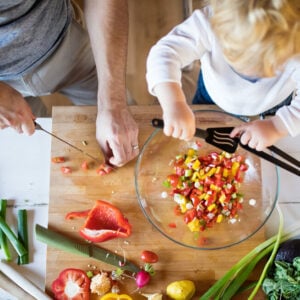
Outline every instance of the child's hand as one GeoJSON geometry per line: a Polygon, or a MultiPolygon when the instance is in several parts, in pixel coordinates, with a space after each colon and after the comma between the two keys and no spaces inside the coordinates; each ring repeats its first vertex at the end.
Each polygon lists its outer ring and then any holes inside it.
{"type": "Polygon", "coordinates": [[[170,82],[165,82],[157,85],[154,90],[159,101],[162,107],[163,112],[164,126],[164,134],[168,136],[185,140],[190,140],[194,136],[195,130],[195,117],[192,111],[186,102],[185,96],[182,89],[178,83],[170,82]]]}
{"type": "Polygon", "coordinates": [[[192,111],[188,105],[184,102],[174,102],[169,108],[165,109],[163,113],[164,125],[164,135],[170,136],[184,140],[188,140],[192,139],[195,133],[195,117],[192,111]]]}
{"type": "Polygon", "coordinates": [[[255,149],[258,151],[262,151],[266,148],[274,144],[281,138],[287,135],[287,131],[278,129],[281,127],[276,125],[276,121],[279,121],[277,116],[271,118],[263,120],[257,120],[244,124],[233,129],[230,135],[232,137],[239,137],[242,144],[246,144],[250,147],[255,149]]]}

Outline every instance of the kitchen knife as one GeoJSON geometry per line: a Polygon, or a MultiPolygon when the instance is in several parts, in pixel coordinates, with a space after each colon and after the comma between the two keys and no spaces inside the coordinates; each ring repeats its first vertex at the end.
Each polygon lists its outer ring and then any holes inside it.
{"type": "Polygon", "coordinates": [[[35,128],[35,129],[40,130],[48,134],[64,143],[76,150],[80,152],[89,157],[95,161],[99,164],[103,163],[98,159],[81,149],[74,145],[48,131],[45,129],[39,124],[35,121],[34,120],[35,128]]]}
{"type": "Polygon", "coordinates": [[[67,236],[49,229],[45,228],[38,224],[36,224],[35,231],[37,240],[45,243],[50,246],[75,254],[87,257],[96,259],[108,264],[115,266],[118,268],[136,273],[141,270],[138,266],[131,262],[125,259],[125,257],[118,255],[103,248],[98,247],[93,244],[84,242],[80,242],[72,239],[67,236]]]}

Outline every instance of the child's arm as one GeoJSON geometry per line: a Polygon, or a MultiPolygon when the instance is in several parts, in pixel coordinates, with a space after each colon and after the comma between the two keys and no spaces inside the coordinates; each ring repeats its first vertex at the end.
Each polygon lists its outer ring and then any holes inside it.
{"type": "Polygon", "coordinates": [[[274,144],[280,139],[288,135],[288,132],[280,118],[280,117],[275,115],[275,116],[262,120],[257,120],[244,124],[233,129],[231,136],[232,137],[240,136],[241,144],[248,144],[248,146],[257,150],[261,151],[270,146],[274,144]]]}
{"type": "Polygon", "coordinates": [[[167,82],[156,85],[154,88],[155,93],[159,101],[163,111],[164,127],[164,131],[165,135],[186,140],[190,140],[194,136],[195,130],[195,118],[193,112],[187,104],[185,96],[179,83],[167,82]]]}

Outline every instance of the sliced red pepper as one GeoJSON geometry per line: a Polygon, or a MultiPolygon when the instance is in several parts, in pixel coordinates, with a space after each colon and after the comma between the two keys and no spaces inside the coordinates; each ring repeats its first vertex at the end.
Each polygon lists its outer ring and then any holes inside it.
{"type": "Polygon", "coordinates": [[[57,300],[69,300],[67,299],[76,300],[90,300],[90,280],[87,275],[83,270],[72,268],[68,268],[61,272],[56,280],[54,280],[51,287],[54,294],[54,298],[57,300]]]}
{"type": "Polygon", "coordinates": [[[131,233],[131,225],[118,208],[107,202],[102,200],[97,200],[95,206],[86,214],[87,211],[79,212],[72,212],[66,215],[70,218],[81,216],[87,216],[86,222],[80,230],[79,232],[82,237],[89,241],[97,243],[106,241],[115,238],[119,237],[124,238],[128,237],[131,233]]]}

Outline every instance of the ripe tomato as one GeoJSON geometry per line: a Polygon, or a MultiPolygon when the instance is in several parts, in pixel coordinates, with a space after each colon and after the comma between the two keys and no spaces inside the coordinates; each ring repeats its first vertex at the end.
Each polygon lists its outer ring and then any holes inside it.
{"type": "Polygon", "coordinates": [[[156,263],[158,260],[158,256],[157,254],[153,252],[148,250],[143,250],[145,251],[142,251],[141,255],[141,259],[146,263],[156,263]]]}

